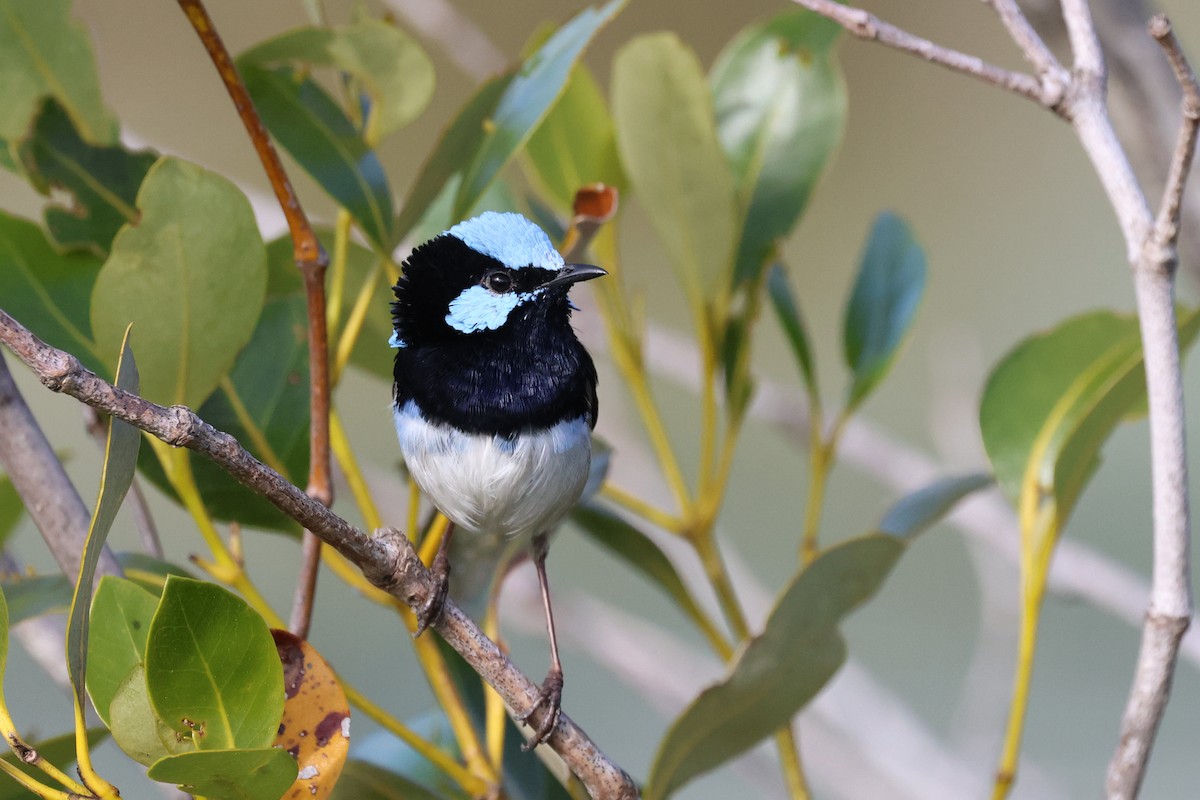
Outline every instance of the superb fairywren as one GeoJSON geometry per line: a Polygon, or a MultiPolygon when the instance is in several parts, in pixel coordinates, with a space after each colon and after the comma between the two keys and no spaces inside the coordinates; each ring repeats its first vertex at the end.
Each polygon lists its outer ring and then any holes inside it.
{"type": "Polygon", "coordinates": [[[437,618],[446,596],[450,566],[447,554],[452,531],[459,527],[480,540],[480,547],[509,560],[517,549],[531,546],[545,608],[552,664],[534,708],[545,707],[547,712],[528,746],[545,741],[558,722],[563,682],[545,568],[548,534],[579,499],[589,472],[592,430],[597,418],[596,373],[591,359],[571,328],[569,290],[575,283],[607,274],[598,267],[565,263],[544,232],[520,214],[488,212],[455,226],[413,250],[394,289],[392,346],[397,348],[394,370],[394,420],[405,463],[414,480],[451,522],[432,567],[439,589],[418,612],[418,633],[437,618]]]}

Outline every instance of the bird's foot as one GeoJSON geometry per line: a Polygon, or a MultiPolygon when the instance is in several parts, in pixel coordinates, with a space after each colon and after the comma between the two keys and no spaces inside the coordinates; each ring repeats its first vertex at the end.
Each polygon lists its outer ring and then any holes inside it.
{"type": "Polygon", "coordinates": [[[416,616],[417,624],[413,637],[418,637],[429,627],[438,621],[443,611],[448,594],[450,567],[448,559],[444,552],[439,551],[435,557],[430,567],[430,572],[435,586],[422,604],[414,610],[416,616]]]}
{"type": "Polygon", "coordinates": [[[563,686],[563,675],[560,669],[552,668],[541,686],[538,698],[526,712],[516,717],[519,722],[530,724],[529,719],[538,708],[545,710],[541,721],[534,730],[533,736],[522,746],[522,750],[528,751],[545,742],[555,729],[561,715],[561,702],[563,686]]]}

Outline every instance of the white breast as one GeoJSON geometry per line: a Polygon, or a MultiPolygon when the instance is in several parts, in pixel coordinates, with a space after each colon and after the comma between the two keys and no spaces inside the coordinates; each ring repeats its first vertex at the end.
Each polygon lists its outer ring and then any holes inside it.
{"type": "Polygon", "coordinates": [[[563,517],[578,500],[587,478],[590,460],[590,429],[584,418],[562,422],[543,432],[523,432],[512,437],[464,433],[452,427],[428,422],[411,401],[393,413],[398,437],[407,467],[417,483],[445,515],[462,528],[492,536],[525,539],[549,529],[563,517]]]}

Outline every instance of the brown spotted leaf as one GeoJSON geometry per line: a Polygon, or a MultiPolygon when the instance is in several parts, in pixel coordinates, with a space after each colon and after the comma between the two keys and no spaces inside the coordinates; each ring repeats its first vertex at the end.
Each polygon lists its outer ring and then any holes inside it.
{"type": "Polygon", "coordinates": [[[307,642],[286,631],[272,630],[283,668],[286,696],[284,711],[275,746],[287,750],[297,761],[299,769],[297,780],[281,800],[322,800],[330,795],[346,762],[349,746],[350,708],[344,692],[333,670],[317,651],[307,642]]]}

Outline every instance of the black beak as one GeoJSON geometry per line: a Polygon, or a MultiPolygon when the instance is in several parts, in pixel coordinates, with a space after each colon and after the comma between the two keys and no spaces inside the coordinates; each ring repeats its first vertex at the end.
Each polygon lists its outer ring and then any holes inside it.
{"type": "Polygon", "coordinates": [[[577,282],[588,280],[606,275],[607,271],[597,266],[582,264],[567,264],[556,276],[542,286],[547,287],[568,286],[577,282]]]}

